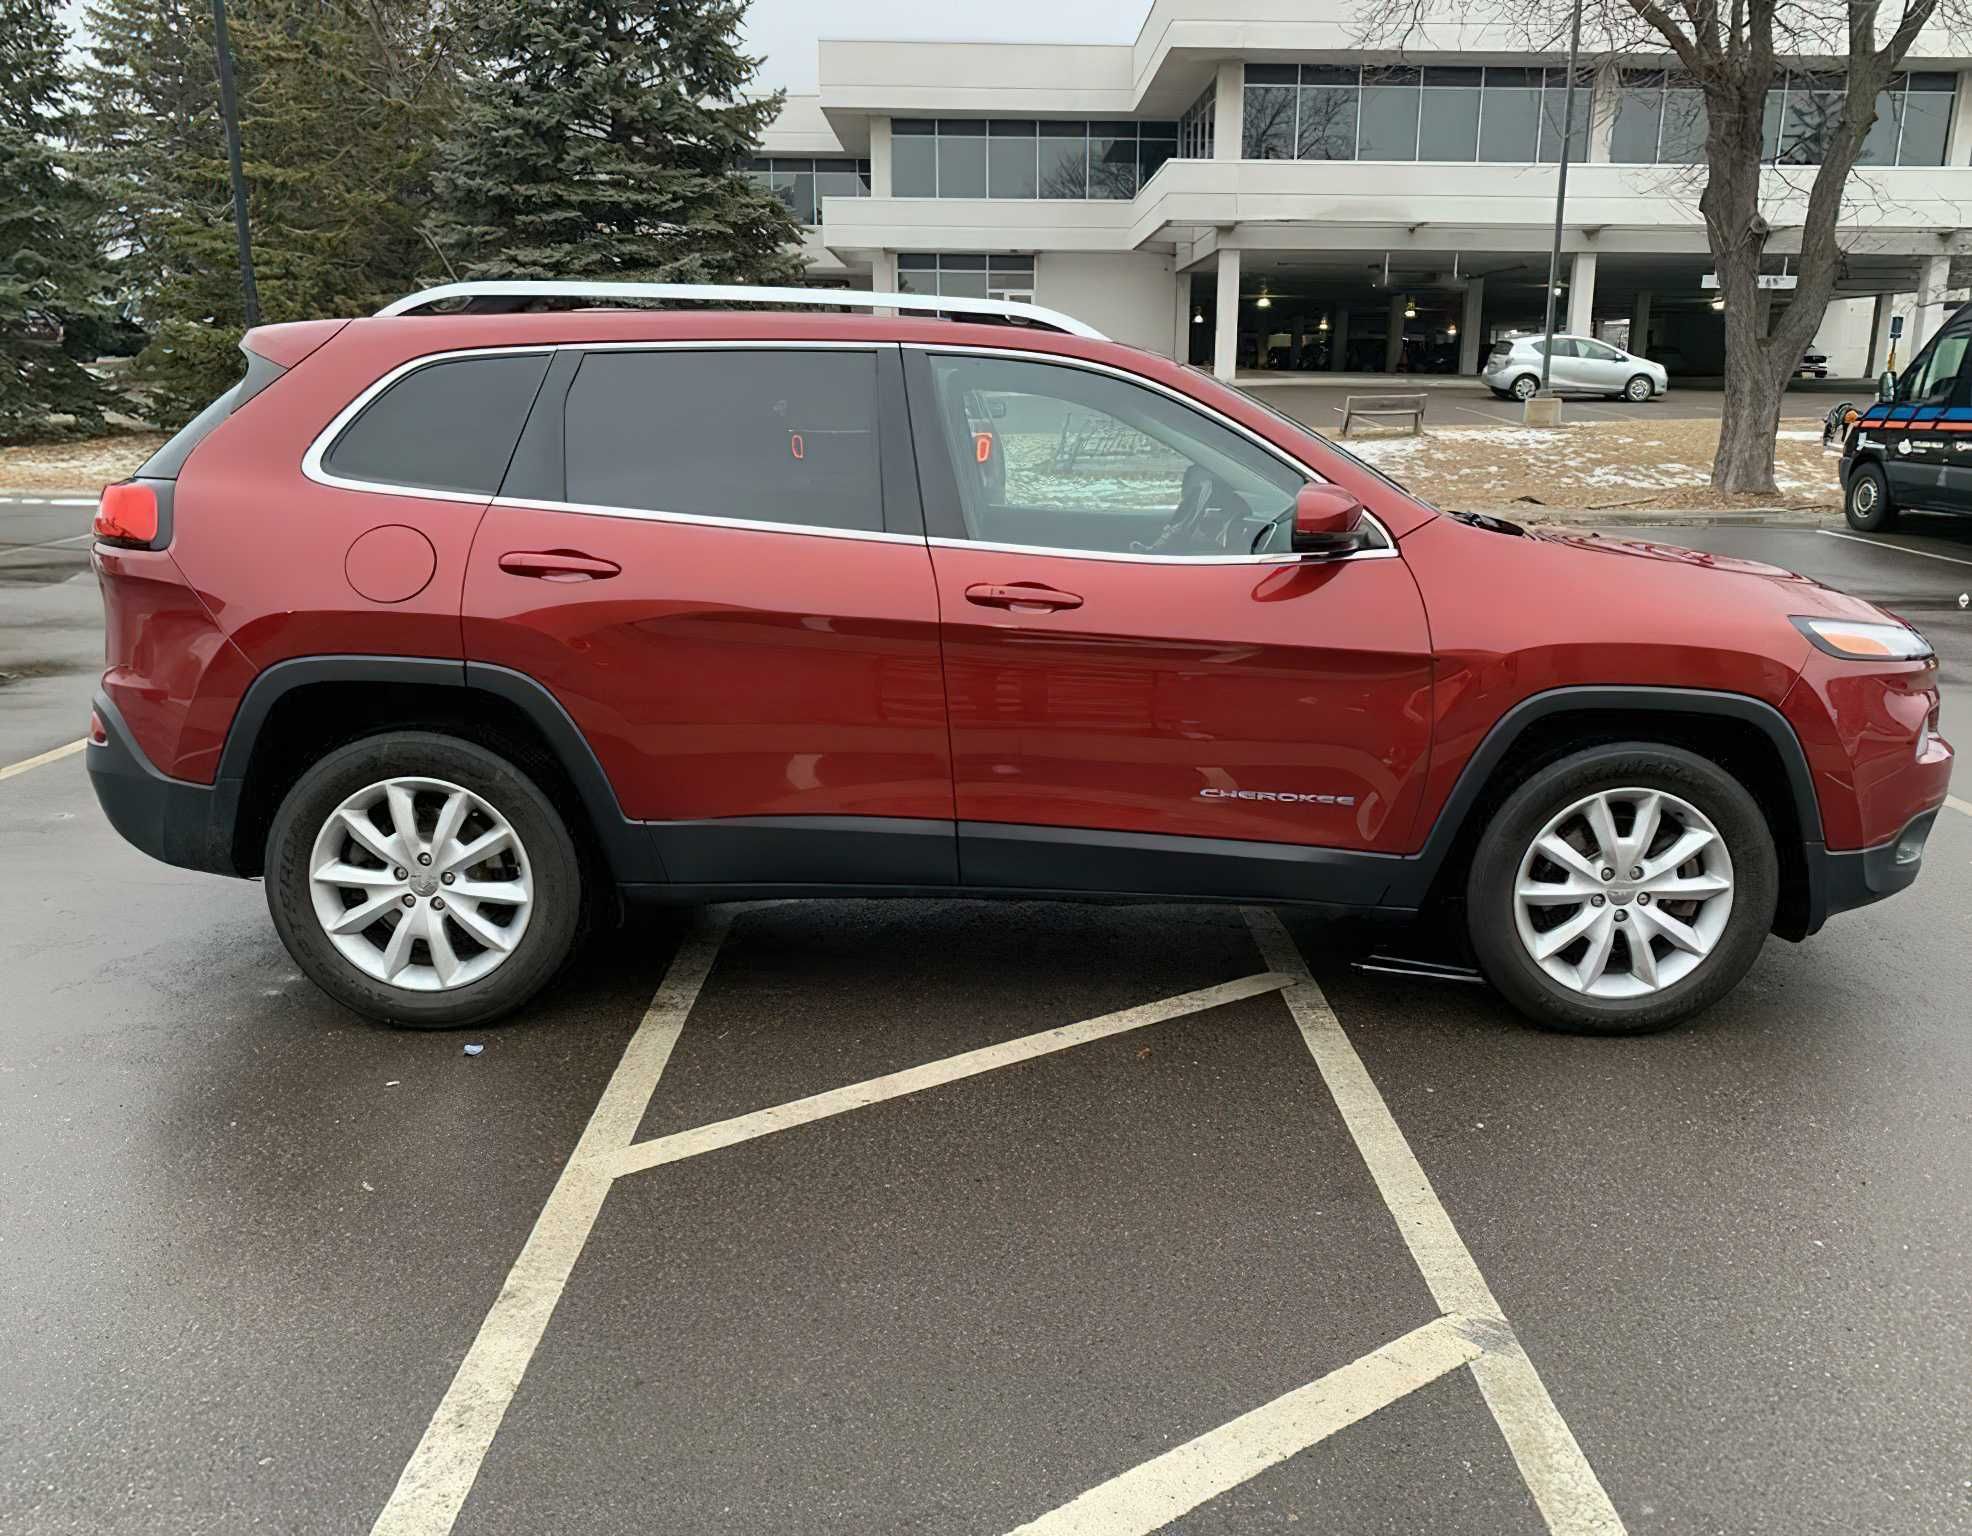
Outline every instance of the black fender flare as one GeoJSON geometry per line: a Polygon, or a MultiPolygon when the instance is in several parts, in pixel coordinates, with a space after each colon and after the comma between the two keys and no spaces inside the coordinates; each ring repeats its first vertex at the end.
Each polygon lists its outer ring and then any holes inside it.
{"type": "Polygon", "coordinates": [[[371,682],[459,688],[491,694],[519,709],[541,734],[575,791],[617,883],[652,883],[665,878],[645,826],[625,817],[613,788],[592,747],[555,695],[535,678],[511,668],[456,659],[331,654],[293,658],[269,665],[253,679],[237,708],[221,753],[217,781],[237,788],[245,779],[261,734],[274,707],[293,690],[320,683],[371,682]]]}
{"type": "Polygon", "coordinates": [[[1773,705],[1752,696],[1726,692],[1650,685],[1597,685],[1559,688],[1532,695],[1511,708],[1497,720],[1468,759],[1420,849],[1386,894],[1386,901],[1397,906],[1421,906],[1496,768],[1524,733],[1540,721],[1562,714],[1598,712],[1698,715],[1735,720],[1756,727],[1774,747],[1782,765],[1811,872],[1819,865],[1814,855],[1823,847],[1823,830],[1812,775],[1803,746],[1790,723],[1773,705]]]}

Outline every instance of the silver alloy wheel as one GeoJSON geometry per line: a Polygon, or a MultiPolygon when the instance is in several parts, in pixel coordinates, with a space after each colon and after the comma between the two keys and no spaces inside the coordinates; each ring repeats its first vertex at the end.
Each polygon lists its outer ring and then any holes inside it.
{"type": "Polygon", "coordinates": [[[1637,375],[1630,382],[1625,391],[1632,402],[1640,403],[1650,398],[1652,393],[1652,387],[1648,379],[1637,375]]]}
{"type": "Polygon", "coordinates": [[[1850,497],[1851,509],[1858,516],[1867,517],[1874,511],[1878,497],[1876,482],[1871,475],[1858,475],[1852,480],[1850,497]]]}
{"type": "Polygon", "coordinates": [[[310,890],[315,913],[332,945],[366,976],[411,991],[447,991],[479,981],[499,967],[520,943],[532,909],[533,883],[525,848],[511,824],[481,795],[440,779],[409,777],[380,781],[352,794],[337,807],[319,831],[310,854],[310,890]]]}
{"type": "Polygon", "coordinates": [[[1723,837],[1704,814],[1677,796],[1648,788],[1621,788],[1585,796],[1551,819],[1534,839],[1518,866],[1514,895],[1516,928],[1526,951],[1548,976],[1574,991],[1598,998],[1622,999],[1649,996],[1686,979],[1704,963],[1724,934],[1733,905],[1733,870],[1723,837]]]}
{"type": "Polygon", "coordinates": [[[1514,381],[1511,390],[1513,398],[1523,402],[1530,399],[1538,392],[1539,386],[1538,380],[1531,375],[1522,375],[1514,381]]]}

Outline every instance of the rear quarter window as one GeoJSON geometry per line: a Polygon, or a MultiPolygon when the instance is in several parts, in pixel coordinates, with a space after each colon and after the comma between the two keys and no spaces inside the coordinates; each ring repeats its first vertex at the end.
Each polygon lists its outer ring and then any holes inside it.
{"type": "Polygon", "coordinates": [[[544,352],[448,359],[413,368],[369,401],[333,441],[320,461],[324,471],[335,479],[377,486],[491,496],[498,490],[552,355],[544,352]]]}

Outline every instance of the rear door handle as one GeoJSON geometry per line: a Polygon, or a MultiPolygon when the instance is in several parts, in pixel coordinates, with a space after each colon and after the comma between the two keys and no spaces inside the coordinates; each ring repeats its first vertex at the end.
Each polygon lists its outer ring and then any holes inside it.
{"type": "Polygon", "coordinates": [[[563,582],[606,579],[620,573],[621,567],[613,562],[572,551],[559,550],[535,552],[511,552],[502,556],[498,563],[502,570],[516,575],[563,582]]]}
{"type": "Polygon", "coordinates": [[[1083,599],[1078,595],[1032,583],[974,584],[966,588],[965,595],[968,601],[981,606],[1000,608],[1015,612],[1037,612],[1075,609],[1083,605],[1083,599]]]}

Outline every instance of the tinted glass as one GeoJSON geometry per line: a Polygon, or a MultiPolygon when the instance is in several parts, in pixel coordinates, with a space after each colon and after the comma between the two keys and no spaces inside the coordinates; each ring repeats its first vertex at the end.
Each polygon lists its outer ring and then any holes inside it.
{"type": "Polygon", "coordinates": [[[1299,101],[1297,154],[1302,159],[1348,160],[1355,157],[1359,92],[1353,87],[1318,86],[1302,89],[1299,101]]]}
{"type": "Polygon", "coordinates": [[[1944,405],[1950,403],[1966,355],[1968,339],[1972,339],[1972,320],[1948,325],[1914,366],[1908,368],[1899,383],[1898,401],[1924,405],[1944,405]]]}
{"type": "Polygon", "coordinates": [[[1080,124],[1072,127],[1044,124],[1039,145],[1039,184],[1041,197],[1052,199],[1085,199],[1088,195],[1088,143],[1085,129],[1080,124]]]}
{"type": "Polygon", "coordinates": [[[1037,194],[1036,141],[1031,130],[1023,137],[1002,133],[997,124],[989,141],[988,164],[989,192],[993,198],[1034,198],[1037,194]]]}
{"type": "Polygon", "coordinates": [[[324,467],[332,474],[351,479],[416,488],[491,495],[497,491],[549,361],[547,353],[459,359],[430,365],[410,372],[372,401],[324,455],[324,467]]]}
{"type": "Polygon", "coordinates": [[[1407,86],[1366,86],[1361,92],[1359,158],[1366,160],[1415,160],[1416,144],[1421,91],[1407,86]]]}
{"type": "Polygon", "coordinates": [[[1903,165],[1938,166],[1944,163],[1947,131],[1955,98],[1949,93],[1913,90],[1904,98],[1902,131],[1898,163],[1903,165]]]}
{"type": "Polygon", "coordinates": [[[987,142],[983,135],[962,137],[950,136],[942,125],[938,143],[938,195],[942,198],[984,198],[987,194],[986,150],[987,142]]]}
{"type": "Polygon", "coordinates": [[[936,140],[928,136],[900,136],[893,137],[892,152],[892,194],[899,197],[932,197],[936,195],[936,140]]]}
{"type": "MultiPolygon", "coordinates": [[[[1539,154],[1543,162],[1559,162],[1563,120],[1568,115],[1566,70],[1548,71],[1549,81],[1544,89],[1539,154]]],[[[1591,103],[1590,83],[1578,78],[1574,92],[1572,125],[1568,133],[1570,164],[1578,164],[1588,159],[1588,131],[1591,103]]]]}
{"type": "Polygon", "coordinates": [[[1663,122],[1658,157],[1660,163],[1676,165],[1697,164],[1703,162],[1708,128],[1708,115],[1702,90],[1674,88],[1666,91],[1663,112],[1663,122]]]}
{"type": "Polygon", "coordinates": [[[1480,160],[1496,162],[1531,163],[1537,161],[1542,91],[1535,88],[1509,87],[1496,88],[1491,82],[1493,77],[1504,72],[1490,69],[1484,99],[1479,154],[1480,160]]]}
{"type": "Polygon", "coordinates": [[[1249,159],[1285,159],[1294,157],[1296,90],[1290,86],[1249,86],[1243,94],[1243,157],[1249,159]]]}
{"type": "Polygon", "coordinates": [[[1654,85],[1639,87],[1625,85],[1618,95],[1616,112],[1612,128],[1609,159],[1614,162],[1648,164],[1656,162],[1663,105],[1663,91],[1654,85]]]}
{"type": "Polygon", "coordinates": [[[1476,75],[1478,71],[1427,70],[1427,86],[1423,93],[1418,159],[1428,161],[1473,161],[1480,118],[1480,91],[1477,87],[1445,89],[1432,87],[1431,81],[1440,74],[1469,73],[1476,75]]]}
{"type": "Polygon", "coordinates": [[[882,527],[875,433],[875,358],[869,353],[846,351],[599,351],[584,358],[568,395],[565,436],[568,500],[599,505],[867,531],[882,527]]]}
{"type": "Polygon", "coordinates": [[[1245,438],[1176,400],[1126,381],[1080,369],[992,358],[933,356],[939,417],[947,435],[969,536],[980,541],[1109,554],[1145,552],[1178,517],[1195,516],[1184,537],[1153,551],[1173,555],[1246,555],[1267,525],[1290,509],[1303,477],[1245,438]]]}
{"type": "Polygon", "coordinates": [[[1139,185],[1147,183],[1155,172],[1168,160],[1175,156],[1177,148],[1176,140],[1145,137],[1139,142],[1139,185]]]}
{"type": "Polygon", "coordinates": [[[1134,197],[1137,189],[1137,144],[1134,136],[1104,136],[1092,132],[1090,142],[1090,196],[1099,199],[1126,200],[1134,197]]]}

